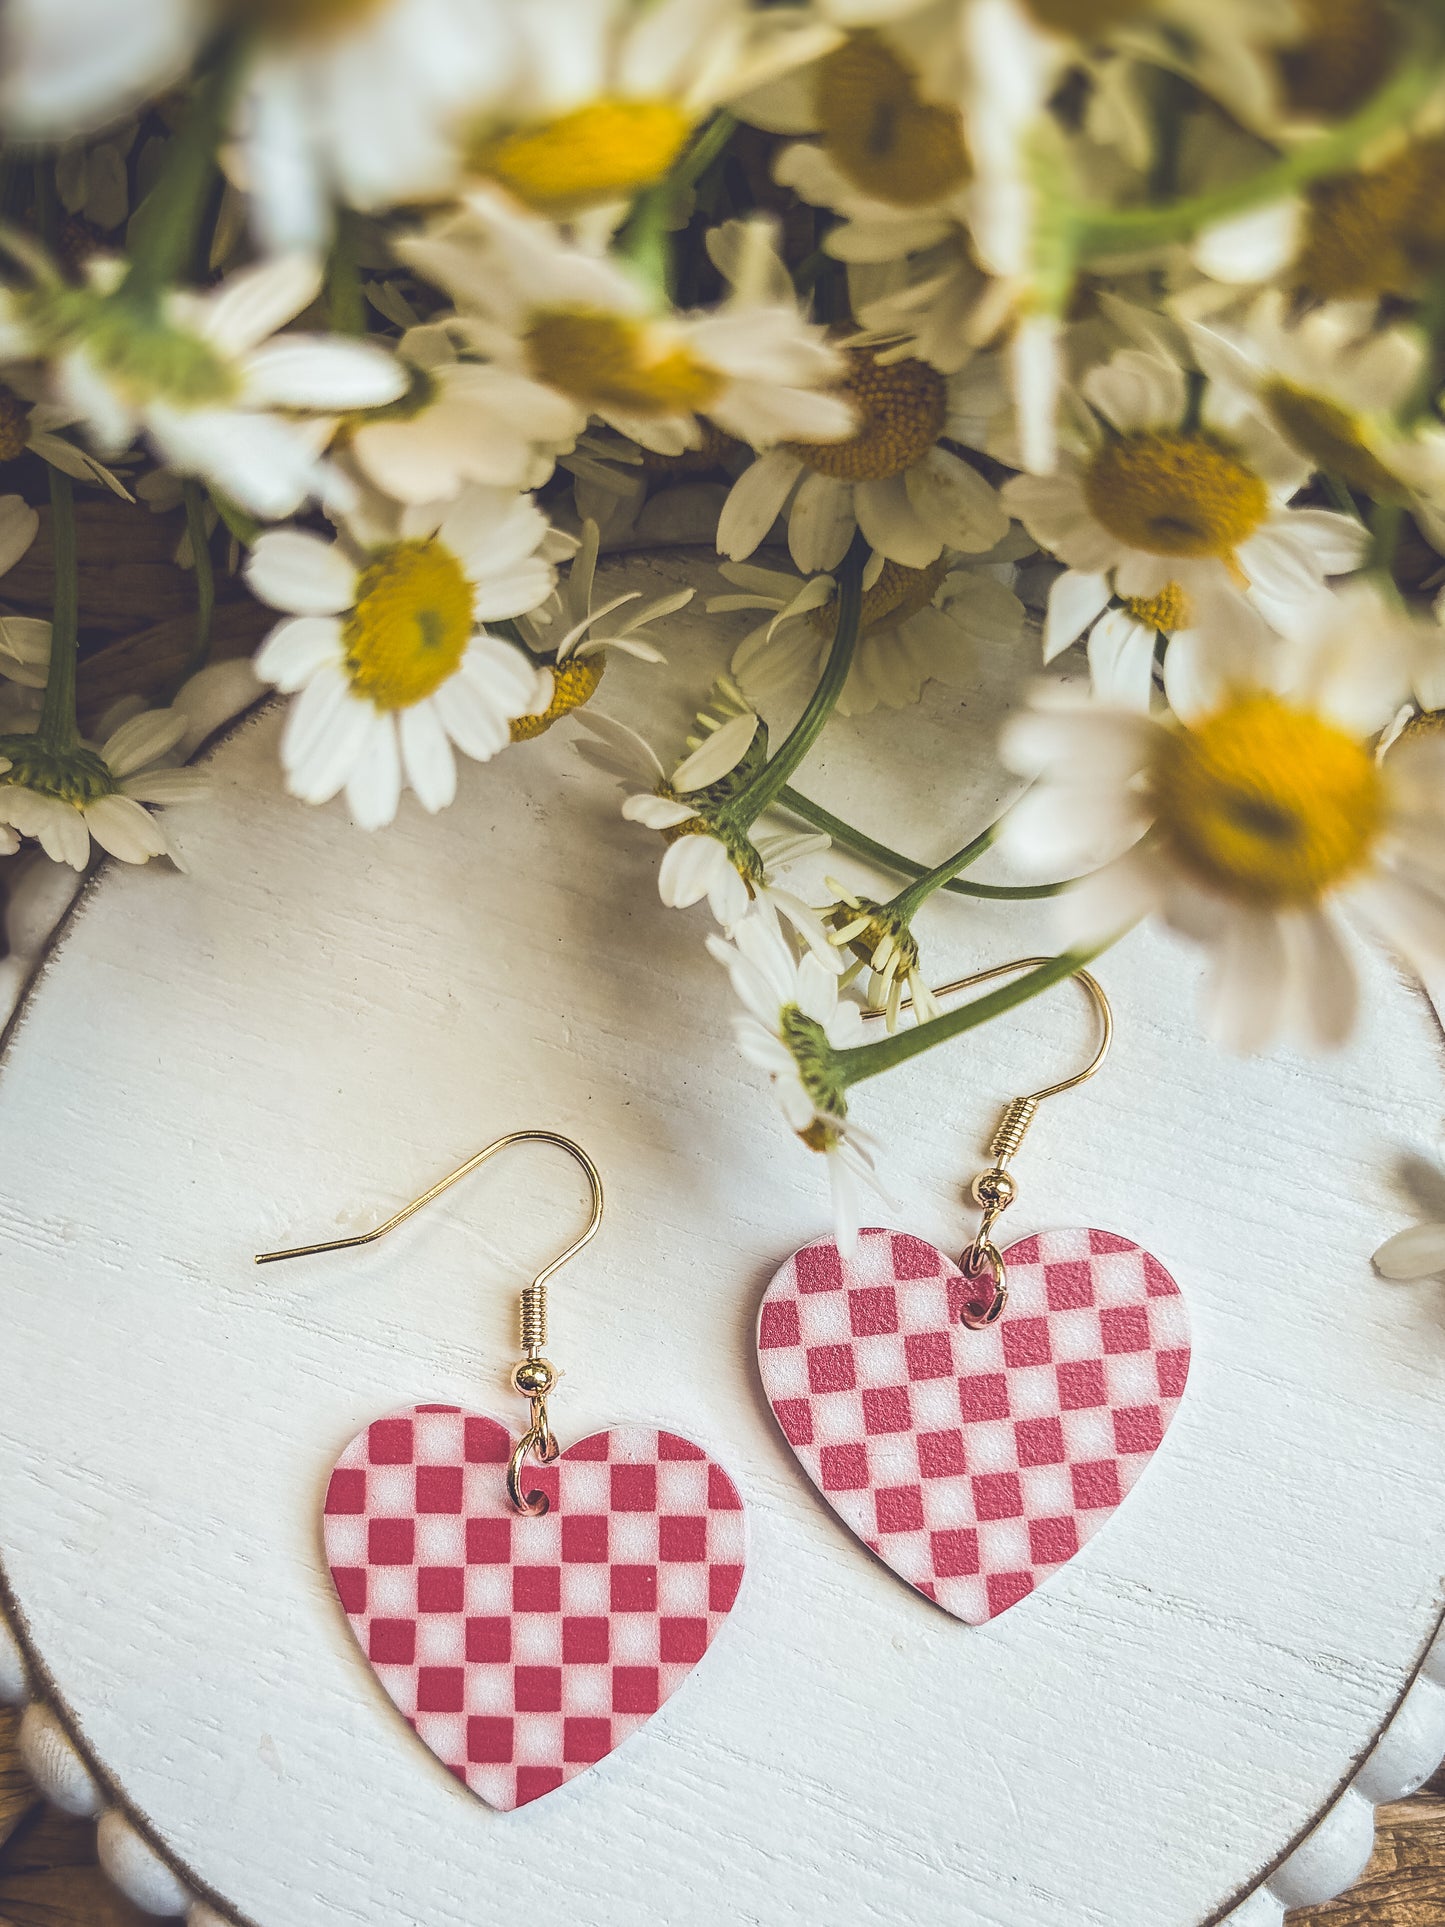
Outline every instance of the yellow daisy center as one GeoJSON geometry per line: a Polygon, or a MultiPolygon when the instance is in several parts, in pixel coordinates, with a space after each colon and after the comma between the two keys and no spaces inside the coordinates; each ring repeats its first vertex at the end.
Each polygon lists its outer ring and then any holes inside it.
{"type": "Polygon", "coordinates": [[[24,453],[28,445],[27,436],[28,416],[25,403],[7,386],[0,384],[0,462],[12,461],[24,453]]]}
{"type": "Polygon", "coordinates": [[[603,97],[546,122],[478,137],[469,146],[466,157],[469,170],[495,179],[531,209],[561,219],[592,206],[625,199],[663,176],[681,151],[690,133],[691,121],[675,103],[665,100],[623,100],[603,97]]]}
{"type": "Polygon", "coordinates": [[[877,199],[897,206],[916,207],[934,202],[961,186],[970,176],[961,117],[955,110],[922,99],[915,70],[877,33],[861,31],[817,63],[814,76],[814,106],[827,154],[850,183],[877,199]]]}
{"type": "MultiPolygon", "coordinates": [[[[886,560],[877,579],[862,597],[859,633],[865,636],[887,626],[895,626],[929,605],[951,566],[947,558],[942,556],[924,568],[910,568],[890,559],[886,560]]],[[[835,594],[827,603],[811,611],[808,618],[812,626],[831,636],[836,625],[837,598],[835,594]]]]}
{"type": "Polygon", "coordinates": [[[1307,293],[1322,299],[1392,295],[1411,297],[1445,264],[1445,137],[1412,143],[1379,168],[1323,181],[1310,190],[1305,237],[1295,269],[1297,284],[1307,293]]]}
{"type": "Polygon", "coordinates": [[[655,335],[645,322],[606,312],[579,308],[540,311],[532,316],[525,343],[532,375],[594,411],[613,411],[645,417],[688,414],[707,407],[724,385],[718,372],[694,358],[685,347],[655,335]]]}
{"type": "Polygon", "coordinates": [[[474,630],[472,587],[458,559],[439,540],[404,540],[383,553],[360,573],[356,604],[344,623],[345,662],[355,691],[381,711],[403,710],[427,698],[458,669],[474,630]]]}
{"type": "Polygon", "coordinates": [[[268,37],[292,42],[323,39],[336,35],[363,22],[383,9],[389,0],[223,0],[222,12],[242,27],[257,30],[268,37]]]}
{"type": "Polygon", "coordinates": [[[605,654],[600,653],[583,658],[574,657],[553,670],[553,695],[547,709],[541,713],[514,718],[510,724],[511,739],[514,743],[533,739],[545,732],[560,718],[590,701],[599,686],[606,664],[605,654]]]}
{"type": "Polygon", "coordinates": [[[1387,814],[1382,776],[1368,750],[1333,723],[1265,692],[1237,696],[1198,726],[1170,733],[1157,754],[1148,778],[1158,825],[1176,857],[1206,885],[1252,905],[1284,907],[1312,904],[1364,867],[1387,814]]]}
{"type": "Polygon", "coordinates": [[[1152,597],[1120,597],[1121,605],[1136,621],[1163,634],[1170,635],[1189,626],[1192,616],[1191,604],[1182,586],[1176,582],[1171,582],[1152,597]]]}
{"type": "Polygon", "coordinates": [[[1377,0],[1297,0],[1304,28],[1300,41],[1281,55],[1280,68],[1287,100],[1296,113],[1333,119],[1349,114],[1377,89],[1396,57],[1398,23],[1393,9],[1377,0]]]}
{"type": "Polygon", "coordinates": [[[1400,482],[1375,456],[1367,444],[1365,425],[1361,419],[1328,398],[1279,378],[1266,384],[1261,394],[1277,427],[1293,445],[1310,458],[1315,468],[1338,476],[1376,499],[1400,497],[1400,482]]]}
{"type": "Polygon", "coordinates": [[[1055,32],[1083,38],[1098,34],[1132,19],[1145,9],[1141,0],[1025,0],[1027,10],[1039,24],[1055,32]]]}
{"type": "Polygon", "coordinates": [[[1130,546],[1150,553],[1193,558],[1226,558],[1264,522],[1270,509],[1266,484],[1223,444],[1202,432],[1170,431],[1131,434],[1102,444],[1086,471],[1083,488],[1090,513],[1111,533],[1130,546]]]}
{"type": "Polygon", "coordinates": [[[834,443],[790,443],[791,450],[816,471],[839,480],[859,481],[884,479],[902,473],[931,450],[943,428],[948,407],[945,378],[928,364],[910,359],[882,365],[868,349],[847,350],[848,374],[839,392],[856,408],[861,424],[852,438],[834,443]]]}

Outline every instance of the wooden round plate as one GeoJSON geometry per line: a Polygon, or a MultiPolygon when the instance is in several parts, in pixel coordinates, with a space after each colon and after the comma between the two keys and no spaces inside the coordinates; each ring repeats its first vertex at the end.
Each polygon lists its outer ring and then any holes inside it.
{"type": "MultiPolygon", "coordinates": [[[[85,894],[10,1037],[0,1067],[0,1569],[26,1637],[87,1749],[184,1869],[257,1927],[580,1918],[593,1927],[957,1918],[1006,1927],[1191,1927],[1229,1914],[1339,1793],[1409,1685],[1438,1627],[1445,1556],[1445,1308],[1438,1292],[1381,1285],[1369,1254],[1410,1212],[1398,1165],[1441,1110],[1436,1025],[1425,1001],[1374,960],[1361,1039],[1339,1058],[1228,1060],[1199,1034],[1193,958],[1161,937],[1138,933],[1098,966],[1120,1018],[1116,1051],[1098,1080],[1045,1108],[1020,1159],[1010,1236],[1057,1223],[1110,1226],[1160,1255],[1190,1301],[1196,1354],[1185,1400],[1158,1458],[1113,1522],[1035,1596],[984,1628],[961,1626],[873,1562],[818,1502],[768,1418],[751,1345],[759,1294],[783,1256],[827,1227],[824,1179],[732,1050],[726,981],[701,948],[706,916],[663,911],[653,881],[658,850],[558,733],[465,778],[456,808],[371,837],[278,791],[275,710],[245,723],[213,753],[214,795],[175,823],[191,875],[109,868],[85,894]],[[752,1561],[735,1613],[702,1666],[654,1720],[600,1767],[514,1815],[482,1807],[418,1745],[381,1694],[334,1603],[317,1516],[335,1454],[366,1420],[412,1401],[458,1401],[512,1421],[515,1289],[582,1221],[574,1170],[547,1152],[517,1151],[371,1250],[257,1272],[253,1252],[369,1225],[504,1129],[564,1130],[594,1151],[610,1187],[602,1235],[554,1287],[552,1354],[567,1371],[552,1408],[564,1442],[617,1422],[653,1423],[694,1437],[731,1470],[752,1513],[752,1561]]],[[[892,1221],[955,1251],[971,1226],[962,1198],[1001,1101],[1071,1067],[1088,1040],[1085,1001],[1065,989],[857,1094],[856,1111],[891,1147],[892,1221]]],[[[838,725],[803,786],[857,822],[929,858],[987,819],[1009,788],[990,752],[1004,695],[1034,667],[1030,650],[986,664],[988,692],[966,705],[935,690],[924,712],[838,725]]],[[[934,903],[923,930],[941,976],[1046,944],[1042,912],[934,903]]],[[[684,616],[675,653],[702,684],[738,631],[684,616]]],[[[658,699],[659,741],[685,711],[658,699]]]]}

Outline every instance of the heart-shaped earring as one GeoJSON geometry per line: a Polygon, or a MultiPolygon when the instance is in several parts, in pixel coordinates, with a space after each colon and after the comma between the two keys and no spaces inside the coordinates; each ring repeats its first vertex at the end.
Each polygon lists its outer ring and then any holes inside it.
{"type": "Polygon", "coordinates": [[[504,1148],[525,1141],[553,1145],[574,1158],[588,1176],[593,1206],[588,1227],[521,1294],[522,1357],[510,1374],[511,1385],[530,1401],[530,1419],[519,1436],[495,1419],[443,1404],[417,1406],[374,1421],[347,1446],[330,1477],[322,1515],[326,1558],[352,1632],[388,1695],[427,1747],[480,1798],[500,1810],[525,1805],[602,1759],[654,1714],[705,1653],[738,1595],[747,1535],[741,1499],[728,1474],[698,1444],[654,1427],[620,1426],[560,1450],[547,1411],[558,1373],[546,1356],[548,1281],[599,1230],[604,1202],[600,1174],[583,1148],[549,1130],[522,1130],[499,1138],[377,1228],[358,1236],[258,1255],[259,1264],[367,1244],[385,1235],[504,1148]]]}
{"type": "MultiPolygon", "coordinates": [[[[983,1219],[959,1264],[917,1236],[877,1228],[863,1230],[851,1252],[826,1238],[797,1251],[770,1282],[759,1312],[758,1351],[761,1379],[778,1423],[806,1472],[841,1519],[895,1573],[959,1618],[978,1625],[1015,1605],[1076,1554],[1121,1504],[1156,1452],[1184,1391],[1190,1360],[1188,1311],[1173,1279],[1154,1256],[1127,1238],[1093,1228],[1036,1233],[1001,1251],[993,1238],[996,1220],[1017,1196],[1009,1165],[1042,1102],[1087,1080],[1101,1065],[1112,1038],[1112,1012],[1101,986],[1083,969],[1074,973],[1093,999],[1103,1027],[1098,1051],[1083,1072],[1009,1104],[989,1146],[994,1162],[971,1186],[983,1219]]],[[[1036,957],[993,968],[941,987],[938,996],[1048,961],[1036,957]]]]}

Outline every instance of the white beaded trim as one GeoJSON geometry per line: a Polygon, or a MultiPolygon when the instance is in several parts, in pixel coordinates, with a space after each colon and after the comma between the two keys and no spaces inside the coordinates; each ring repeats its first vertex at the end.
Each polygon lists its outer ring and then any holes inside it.
{"type": "Polygon", "coordinates": [[[0,1608],[0,1704],[23,1708],[18,1743],[23,1766],[43,1797],[68,1815],[96,1819],[98,1859],[109,1880],[142,1911],[158,1918],[184,1919],[187,1927],[232,1927],[231,1923],[204,1900],[196,1896],[118,1805],[108,1803],[107,1795],[53,1709],[33,1693],[30,1669],[16,1634],[0,1608]]]}
{"type": "MultiPolygon", "coordinates": [[[[1219,1921],[1216,1927],[1280,1927],[1287,1911],[1335,1899],[1360,1879],[1375,1848],[1375,1808],[1417,1792],[1445,1760],[1445,1631],[1442,1627],[1418,1675],[1345,1792],[1254,1893],[1219,1921]]],[[[225,1917],[192,1893],[157,1850],[106,1795],[57,1715],[40,1698],[32,1697],[29,1667],[18,1639],[0,1609],[0,1705],[24,1706],[19,1741],[22,1762],[43,1796],[67,1814],[96,1818],[99,1862],[111,1880],[141,1910],[157,1917],[185,1919],[186,1927],[232,1927],[225,1917]]]]}

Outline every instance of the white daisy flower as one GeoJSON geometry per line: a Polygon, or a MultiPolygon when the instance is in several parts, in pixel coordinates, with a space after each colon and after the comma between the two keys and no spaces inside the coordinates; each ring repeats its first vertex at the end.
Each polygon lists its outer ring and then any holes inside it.
{"type": "Polygon", "coordinates": [[[276,332],[313,300],[321,285],[319,265],[295,255],[241,270],[204,294],[173,289],[151,318],[117,291],[124,265],[115,259],[91,263],[89,285],[80,288],[55,278],[22,291],[6,291],[0,304],[0,354],[48,359],[55,400],[105,453],[120,454],[143,432],[163,462],[178,473],[201,475],[235,501],[265,518],[287,515],[323,488],[329,472],[321,456],[335,412],[386,404],[404,391],[407,377],[392,356],[375,345],[333,337],[276,332]]]}
{"type": "Polygon", "coordinates": [[[1382,158],[1368,167],[1354,167],[1315,181],[1302,195],[1287,196],[1214,225],[1199,236],[1190,254],[1197,268],[1223,283],[1238,285],[1278,278],[1300,296],[1316,302],[1379,302],[1383,297],[1414,301],[1426,298],[1443,255],[1438,213],[1445,167],[1445,144],[1432,124],[1402,143],[1392,139],[1377,144],[1382,158]]]}
{"type": "Polygon", "coordinates": [[[133,500],[129,490],[110,468],[70,441],[62,431],[75,425],[76,412],[41,398],[41,373],[34,367],[10,366],[0,384],[0,464],[17,458],[28,450],[53,467],[84,483],[99,483],[124,500],[133,500]]]}
{"type": "Polygon", "coordinates": [[[1006,535],[1009,519],[997,492],[972,465],[943,444],[954,433],[953,401],[964,392],[961,376],[947,377],[921,360],[886,361],[872,348],[847,349],[847,373],[837,393],[855,409],[859,425],[849,438],[819,444],[796,438],[759,456],[733,484],[718,527],[718,550],[734,561],[746,560],[764,540],[780,513],[786,511],[789,550],[798,568],[809,574],[838,567],[858,530],[878,554],[912,569],[926,568],[950,548],[975,555],[991,549],[1006,535]]]}
{"type": "Polygon", "coordinates": [[[1087,375],[1081,389],[1090,411],[1080,417],[1079,447],[1064,454],[1056,474],[1017,476],[1004,487],[1003,500],[1036,540],[1067,566],[1051,592],[1046,648],[1051,656],[1085,631],[1114,595],[1155,625],[1191,628],[1241,591],[1274,624],[1331,575],[1347,572],[1363,561],[1369,538],[1360,522],[1337,513],[1286,506],[1309,474],[1309,466],[1238,392],[1208,385],[1195,423],[1185,374],[1175,363],[1141,349],[1126,349],[1087,375]]]}
{"type": "Polygon", "coordinates": [[[717,308],[698,314],[658,313],[655,295],[618,262],[570,244],[550,223],[514,206],[495,190],[479,190],[428,235],[400,245],[408,261],[457,300],[472,350],[512,376],[518,404],[531,397],[551,414],[560,400],[570,406],[569,444],[595,415],[645,448],[676,455],[702,440],[702,416],[757,448],[791,437],[838,439],[852,430],[852,416],[845,402],[827,391],[842,366],[822,331],[801,317],[787,271],[775,253],[773,224],[763,218],[728,223],[708,235],[708,249],[731,289],[717,308]]]}
{"type": "Polygon", "coordinates": [[[893,905],[849,891],[831,877],[827,884],[835,893],[835,903],[823,914],[831,927],[830,942],[840,950],[851,950],[855,961],[841,974],[840,985],[848,985],[866,968],[869,972],[868,997],[872,1012],[883,1014],[889,1034],[895,1033],[905,997],[916,1024],[926,1023],[944,1012],[924,973],[920,949],[907,913],[893,905]]]}
{"type": "Polygon", "coordinates": [[[472,482],[523,490],[541,487],[551,475],[557,453],[571,446],[576,432],[576,411],[571,399],[544,389],[507,368],[465,354],[466,323],[445,317],[406,330],[396,350],[411,379],[408,391],[395,403],[360,419],[348,434],[347,445],[356,464],[373,486],[405,504],[449,500],[472,482]]]}
{"type": "Polygon", "coordinates": [[[828,235],[827,252],[840,261],[888,261],[927,249],[969,224],[972,173],[961,105],[939,100],[939,63],[958,69],[957,36],[938,32],[936,8],[907,21],[851,33],[815,62],[737,103],[738,114],[774,133],[807,135],[815,138],[783,149],[774,165],[775,177],[813,205],[829,207],[843,217],[843,225],[828,235]],[[924,65],[931,67],[929,87],[924,84],[924,65]]]}
{"type": "Polygon", "coordinates": [[[641,191],[665,177],[701,123],[719,103],[770,79],[832,44],[837,35],[795,7],[762,10],[745,0],[530,0],[514,10],[516,65],[508,86],[463,126],[463,164],[470,175],[488,177],[535,212],[564,223],[600,210],[604,231],[641,191]]]}
{"type": "Polygon", "coordinates": [[[875,1175],[876,1146],[870,1136],[849,1120],[844,1089],[831,1068],[832,1053],[863,1042],[863,1016],[857,1004],[839,996],[838,978],[811,952],[799,962],[774,921],[754,913],[736,925],[730,943],[715,935],[708,937],[708,949],[726,968],[745,1012],[734,1019],[734,1033],[744,1058],[767,1075],[785,1121],[810,1149],[826,1156],[838,1242],[846,1251],[856,1241],[864,1192],[879,1189],[875,1175]]]}
{"type": "Polygon", "coordinates": [[[287,695],[296,694],[283,736],[282,759],[292,793],[313,804],[328,801],[344,788],[353,819],[364,829],[380,828],[394,820],[403,788],[411,789],[432,814],[452,803],[456,789],[455,749],[484,762],[508,744],[512,719],[545,708],[552,695],[551,676],[517,646],[487,632],[487,622],[521,615],[544,601],[552,588],[552,567],[540,552],[549,539],[548,524],[529,498],[475,486],[445,508],[410,508],[396,515],[392,537],[364,547],[348,534],[333,542],[296,528],[269,531],[259,538],[246,565],[248,584],[262,601],[293,614],[274,628],[255,661],[257,674],[287,695]]]}
{"type": "Polygon", "coordinates": [[[591,700],[606,669],[608,653],[614,650],[654,664],[665,660],[645,632],[654,625],[690,603],[696,591],[689,587],[644,600],[639,590],[625,591],[598,605],[594,602],[595,578],[600,542],[600,527],[591,521],[584,523],[582,540],[562,582],[545,602],[520,619],[518,627],[525,642],[551,672],[552,694],[545,710],[515,718],[510,728],[513,741],[531,740],[591,700]]]}
{"type": "Polygon", "coordinates": [[[1057,900],[1071,935],[1094,943],[1152,912],[1211,950],[1210,1013],[1215,1032],[1235,1049],[1260,1049],[1287,1027],[1320,1044],[1339,1044],[1353,1025],[1359,987],[1342,923],[1356,913],[1417,971],[1445,956],[1445,742],[1430,737],[1402,743],[1381,761],[1372,744],[1408,684],[1420,641],[1413,624],[1363,581],[1295,606],[1287,646],[1263,659],[1222,632],[1187,650],[1177,638],[1164,671],[1173,719],[1107,707],[1054,684],[1005,729],[1003,752],[1014,768],[1039,780],[1006,817],[1000,843],[1050,875],[1102,860],[1104,867],[1057,900]]]}
{"type": "Polygon", "coordinates": [[[205,780],[201,772],[174,767],[173,755],[187,730],[187,718],[174,708],[134,714],[109,733],[98,748],[82,743],[65,752],[54,751],[35,734],[9,734],[0,739],[0,843],[7,839],[12,853],[20,837],[36,840],[50,859],[82,872],[90,861],[92,840],[105,852],[127,863],[140,864],[158,856],[175,856],[159,816],[149,807],[192,800],[205,791],[205,780]]]}
{"type": "MultiPolygon", "coordinates": [[[[976,645],[1013,643],[1022,633],[1025,609],[1006,580],[1012,574],[1007,540],[1001,553],[966,560],[947,552],[923,569],[908,569],[875,553],[865,566],[859,632],[851,668],[836,708],[843,716],[869,713],[878,707],[899,708],[917,702],[927,681],[962,690],[971,686],[976,670],[976,645]]],[[[765,610],[770,617],[740,643],[732,658],[732,672],[752,701],[766,709],[804,697],[818,684],[836,629],[836,586],[832,575],[807,577],[745,563],[722,563],[719,571],[738,591],[709,599],[708,611],[765,610]]]]}
{"type": "Polygon", "coordinates": [[[277,253],[324,245],[333,197],[365,209],[444,195],[456,181],[455,119],[505,89],[513,71],[513,22],[504,0],[245,0],[149,0],[139,9],[129,0],[10,0],[3,13],[0,113],[16,137],[45,139],[103,125],[178,79],[211,35],[228,26],[250,32],[235,125],[239,146],[238,171],[245,182],[263,243],[277,253]]]}
{"type": "Polygon", "coordinates": [[[659,896],[667,907],[686,908],[706,899],[715,920],[729,932],[761,901],[786,918],[812,951],[837,968],[822,918],[804,900],[778,883],[779,874],[794,863],[827,849],[830,839],[818,833],[759,833],[754,825],[741,831],[727,819],[725,802],[757,768],[766,749],[766,730],[740,697],[724,702],[725,720],[704,714],[694,749],[668,774],[654,750],[634,731],[614,719],[589,711],[577,717],[588,736],[578,746],[585,759],[615,776],[630,790],[622,805],[622,816],[662,834],[667,844],[658,875],[659,896]]]}
{"type": "Polygon", "coordinates": [[[1436,421],[1408,433],[1397,426],[1402,410],[1426,376],[1428,343],[1416,330],[1399,327],[1367,332],[1358,306],[1335,304],[1313,309],[1292,321],[1287,295],[1276,289],[1265,292],[1236,327],[1222,321],[1190,326],[1189,336],[1197,363],[1218,389],[1258,412],[1318,471],[1333,475],[1375,502],[1407,503],[1436,548],[1445,546],[1445,429],[1436,421]]]}

